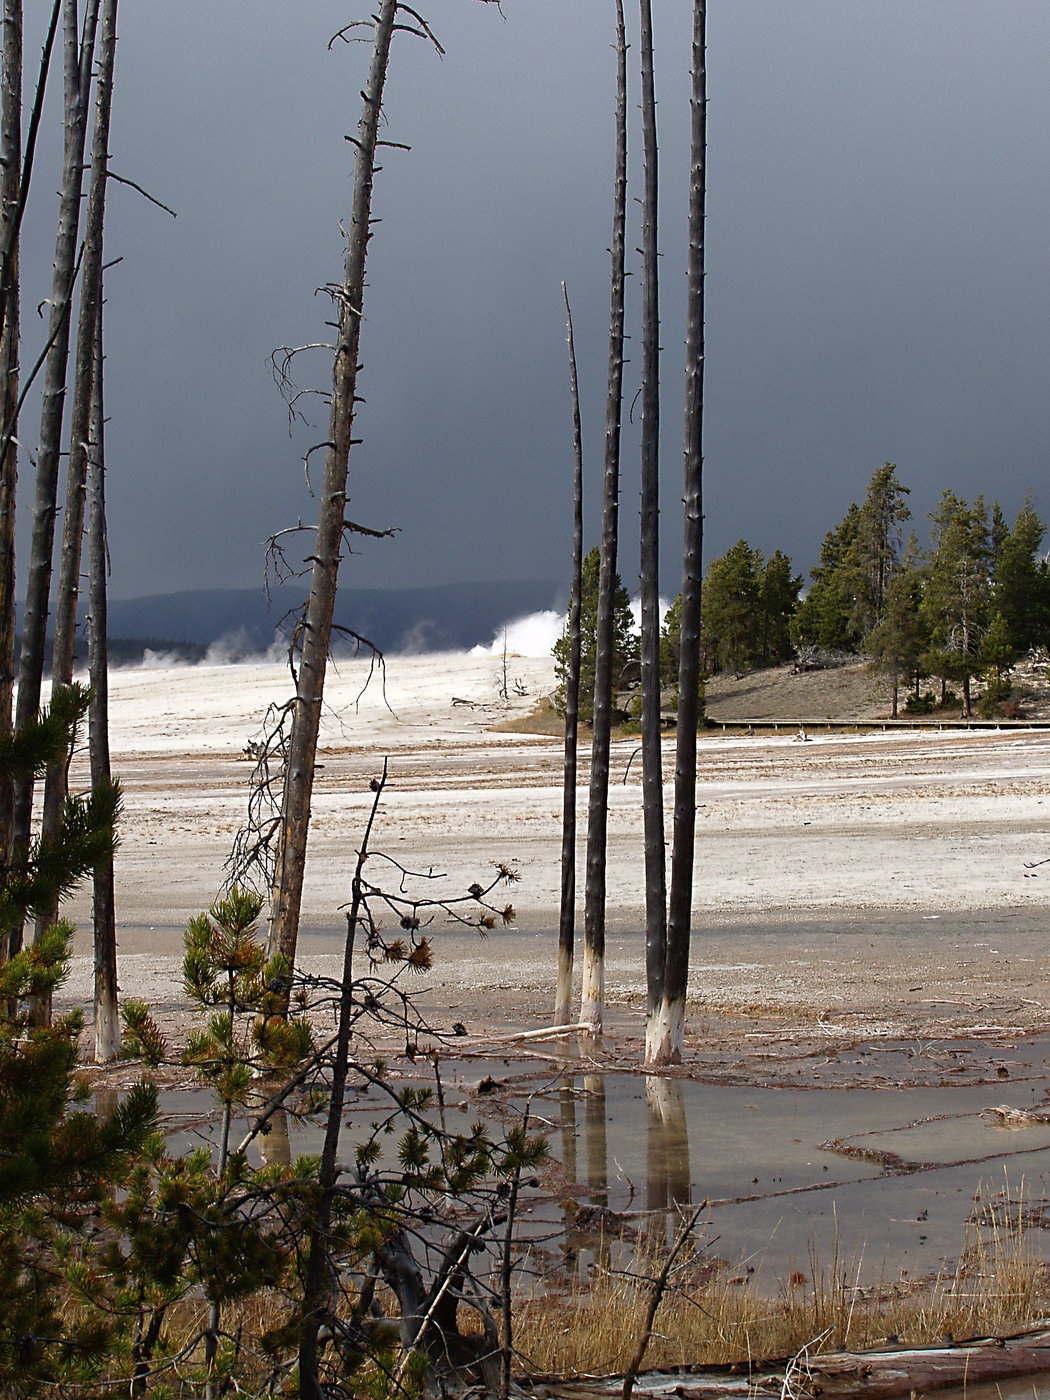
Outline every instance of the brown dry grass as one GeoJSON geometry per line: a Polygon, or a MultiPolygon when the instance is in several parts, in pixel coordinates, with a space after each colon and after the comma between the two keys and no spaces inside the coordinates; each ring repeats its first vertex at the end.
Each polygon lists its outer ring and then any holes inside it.
{"type": "MultiPolygon", "coordinates": [[[[1011,1335],[1045,1316],[1050,1287],[1048,1268],[1029,1251],[1018,1213],[1015,1219],[1000,1213],[984,1231],[972,1229],[956,1266],[926,1280],[889,1279],[867,1287],[857,1284],[861,1261],[835,1256],[825,1263],[811,1256],[808,1272],[796,1271],[765,1293],[725,1270],[715,1271],[699,1254],[675,1276],[660,1305],[644,1368],[748,1362],[792,1356],[808,1345],[814,1351],[859,1350],[883,1344],[921,1345],[981,1335],[1011,1335]]],[[[628,1366],[643,1327],[651,1280],[659,1271],[659,1258],[636,1259],[597,1268],[592,1279],[578,1281],[562,1292],[524,1300],[516,1311],[516,1348],[535,1371],[562,1375],[620,1373],[628,1366]]]]}
{"type": "MultiPolygon", "coordinates": [[[[861,1261],[834,1256],[824,1263],[811,1256],[808,1272],[796,1271],[765,1294],[697,1251],[674,1274],[655,1318],[655,1332],[642,1369],[726,1363],[756,1363],[793,1356],[801,1351],[861,1350],[891,1341],[907,1346],[982,1335],[1011,1335],[1045,1316],[1050,1281],[1046,1267],[1030,1253],[1021,1224],[1024,1204],[993,1209],[989,1226],[971,1232],[957,1266],[922,1281],[897,1280],[864,1287],[856,1284],[861,1261]]],[[[659,1273],[663,1256],[654,1250],[647,1258],[616,1241],[594,1253],[601,1262],[590,1279],[579,1280],[563,1291],[518,1299],[514,1311],[514,1345],[520,1366],[532,1373],[566,1375],[622,1373],[631,1361],[643,1328],[652,1280],[659,1273]]],[[[240,1381],[251,1383],[256,1344],[262,1332],[283,1320],[286,1301],[266,1292],[224,1310],[223,1325],[243,1347],[240,1381]]],[[[170,1309],[165,1329],[167,1351],[181,1352],[180,1373],[201,1373],[206,1308],[200,1299],[186,1299],[170,1309]]],[[[268,1369],[259,1355],[258,1382],[262,1384],[268,1369]]],[[[477,1320],[468,1314],[460,1317],[469,1332],[477,1320]]]]}

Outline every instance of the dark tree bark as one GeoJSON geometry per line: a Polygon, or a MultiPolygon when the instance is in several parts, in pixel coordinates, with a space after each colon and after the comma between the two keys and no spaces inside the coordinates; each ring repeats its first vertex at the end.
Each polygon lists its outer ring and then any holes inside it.
{"type": "Polygon", "coordinates": [[[567,290],[563,282],[573,422],[574,489],[573,498],[573,562],[568,614],[569,658],[565,686],[565,719],[559,944],[554,1025],[570,1024],[575,935],[577,801],[578,743],[581,647],[581,610],[583,543],[583,463],[581,411],[572,317],[567,290]]]}
{"type": "Polygon", "coordinates": [[[346,515],[348,463],[354,415],[367,250],[370,236],[371,206],[384,89],[399,8],[398,0],[382,0],[375,17],[371,66],[359,124],[351,225],[347,239],[342,286],[334,293],[338,321],[324,478],[312,562],[310,594],[302,624],[295,699],[284,780],[279,841],[272,895],[269,956],[280,953],[294,963],[301,906],[317,742],[338,575],[346,531],[350,528],[346,515]]]}
{"type": "MultiPolygon", "coordinates": [[[[13,101],[17,101],[17,112],[12,114],[12,125],[8,127],[8,109],[3,112],[4,124],[0,147],[4,154],[6,176],[16,178],[14,205],[5,208],[0,223],[0,323],[6,316],[9,296],[18,291],[18,243],[31,181],[52,56],[64,0],[54,0],[49,24],[43,45],[33,104],[27,126],[24,150],[19,149],[21,140],[21,98],[22,0],[4,0],[5,34],[5,60],[10,59],[12,83],[10,89],[13,101]],[[13,29],[7,29],[8,13],[16,22],[13,29]],[[15,80],[14,66],[19,70],[15,80]]],[[[7,450],[14,429],[12,419],[3,422],[3,452],[7,450]]]]}
{"type": "MultiPolygon", "coordinates": [[[[3,62],[0,71],[0,118],[3,124],[0,139],[0,247],[3,251],[0,266],[0,423],[4,429],[0,448],[0,735],[10,734],[13,726],[15,609],[15,519],[17,476],[17,449],[15,443],[19,389],[19,303],[17,279],[18,236],[17,225],[20,203],[22,152],[21,106],[22,96],[23,23],[21,0],[5,0],[3,18],[3,62]]],[[[0,860],[6,859],[11,838],[11,785],[5,778],[0,784],[0,860]]]]}
{"type": "Polygon", "coordinates": [[[615,0],[617,36],[617,82],[613,236],[611,250],[611,312],[604,454],[602,530],[595,657],[595,681],[588,816],[583,975],[580,1019],[596,1036],[603,1030],[608,800],[613,678],[614,601],[617,567],[619,471],[623,380],[625,256],[627,179],[627,44],[622,0],[615,0]]]}
{"type": "Polygon", "coordinates": [[[706,177],[706,0],[694,0],[691,115],[691,174],[689,210],[684,475],[684,521],[681,638],[672,853],[666,953],[661,1001],[647,1023],[646,1060],[654,1065],[681,1061],[688,973],[694,868],[697,731],[700,720],[700,621],[703,523],[702,508],[704,351],[704,288],[706,177]]]}
{"type": "MultiPolygon", "coordinates": [[[[106,536],[102,322],[101,311],[97,321],[96,360],[93,381],[88,539],[89,557],[89,599],[88,632],[89,674],[92,693],[89,721],[90,772],[93,789],[108,784],[111,778],[108,719],[107,587],[108,547],[106,536]]],[[[95,1060],[104,1064],[118,1057],[120,1044],[117,973],[116,927],[113,860],[111,856],[95,869],[93,889],[95,1060]]],[[[105,0],[115,13],[117,0],[105,0]]]]}
{"type": "MultiPolygon", "coordinates": [[[[41,426],[37,456],[33,521],[19,668],[16,728],[28,724],[36,717],[40,704],[50,590],[70,334],[71,307],[77,268],[77,242],[82,194],[90,79],[100,0],[93,0],[85,15],[83,40],[79,33],[77,0],[66,0],[63,12],[65,134],[63,172],[49,318],[48,343],[41,397],[41,426]]],[[[15,785],[12,845],[17,852],[28,842],[33,793],[31,780],[15,785]]],[[[9,950],[14,953],[21,945],[21,928],[9,932],[9,950]]]]}
{"type": "Polygon", "coordinates": [[[346,1091],[354,1014],[353,991],[353,966],[356,936],[363,905],[363,870],[368,856],[371,835],[387,776],[386,764],[379,780],[360,847],[351,888],[351,904],[347,917],[336,1042],[324,1140],[317,1176],[319,1192],[315,1221],[310,1232],[303,1284],[303,1319],[300,1332],[299,1360],[301,1400],[321,1400],[319,1333],[330,1304],[332,1262],[329,1235],[336,1184],[339,1176],[338,1153],[346,1091]]]}
{"type": "MultiPolygon", "coordinates": [[[[111,781],[108,699],[108,546],[106,538],[103,317],[103,267],[100,259],[95,275],[95,307],[88,439],[92,447],[88,468],[88,660],[92,696],[89,714],[89,750],[92,788],[111,781]]],[[[111,857],[95,869],[93,888],[95,1056],[97,1063],[108,1063],[117,1057],[120,1049],[114,875],[111,857]]],[[[98,85],[98,123],[104,106],[107,139],[116,43],[117,0],[104,0],[98,85]]],[[[96,173],[106,171],[108,160],[107,140],[100,141],[96,127],[92,198],[96,173]]],[[[104,202],[104,178],[100,194],[104,202]]],[[[93,214],[89,205],[89,226],[93,214]]]]}
{"type": "Polygon", "coordinates": [[[651,0],[640,0],[641,104],[644,157],[644,183],[642,244],[643,262],[641,498],[640,562],[641,616],[642,769],[646,923],[647,1012],[651,1017],[662,1001],[667,930],[660,694],[661,688],[659,579],[660,333],[658,254],[658,153],[651,0]]]}
{"type": "MultiPolygon", "coordinates": [[[[73,677],[76,627],[80,585],[85,502],[95,370],[98,319],[101,313],[101,292],[113,70],[116,40],[116,3],[106,0],[102,18],[96,86],[95,118],[91,151],[91,178],[84,232],[65,506],[56,594],[51,673],[52,688],[70,683],[73,677]]],[[[66,767],[51,768],[46,776],[41,830],[46,836],[58,830],[68,786],[66,767]]],[[[57,906],[40,917],[37,929],[46,928],[57,915],[57,906]]]]}

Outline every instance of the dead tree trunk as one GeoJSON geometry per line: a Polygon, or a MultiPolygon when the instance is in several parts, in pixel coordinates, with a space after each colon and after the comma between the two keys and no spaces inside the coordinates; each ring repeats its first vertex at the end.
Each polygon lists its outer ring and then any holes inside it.
{"type": "MultiPolygon", "coordinates": [[[[0,224],[0,323],[6,317],[8,298],[18,290],[18,260],[20,231],[29,191],[52,56],[64,0],[53,0],[51,16],[43,45],[33,104],[27,126],[24,151],[20,149],[21,133],[22,0],[4,0],[5,45],[4,50],[4,71],[10,74],[11,126],[8,125],[8,107],[3,112],[4,123],[0,146],[5,162],[2,179],[11,178],[15,188],[14,204],[4,209],[0,224]],[[12,27],[8,26],[8,15],[16,22],[12,27]]],[[[3,423],[3,449],[5,453],[13,429],[10,420],[3,423]]]]}
{"type": "Polygon", "coordinates": [[[662,999],[667,926],[661,733],[661,688],[659,578],[660,332],[658,257],[658,153],[651,0],[640,0],[641,104],[644,155],[644,183],[642,246],[643,260],[641,502],[640,561],[641,618],[642,771],[646,921],[647,1011],[651,1016],[662,999]]]}
{"type": "Polygon", "coordinates": [[[612,701],[614,630],[614,600],[617,566],[619,470],[623,378],[625,255],[627,179],[627,44],[622,0],[615,0],[617,35],[617,80],[613,240],[611,248],[611,313],[604,454],[602,530],[595,651],[595,681],[588,816],[585,905],[585,935],[580,1018],[596,1036],[602,1032],[604,1017],[604,980],[608,803],[612,701]]]}
{"type": "Polygon", "coordinates": [[[399,7],[398,0],[382,0],[375,18],[371,66],[359,123],[351,226],[348,234],[342,285],[331,292],[339,313],[324,478],[312,564],[310,595],[301,626],[301,644],[296,675],[296,692],[283,786],[280,833],[273,887],[268,951],[295,960],[318,734],[339,567],[346,532],[353,528],[346,516],[348,462],[354,418],[366,257],[370,234],[372,196],[384,88],[399,7]]]}
{"type": "Polygon", "coordinates": [[[700,622],[703,520],[702,513],[706,163],[706,0],[694,0],[692,55],[691,146],[685,412],[683,581],[673,835],[666,952],[660,1003],[647,1022],[646,1061],[654,1065],[681,1061],[688,975],[694,863],[697,731],[700,720],[700,622]]]}
{"type": "Polygon", "coordinates": [[[565,306],[573,422],[574,481],[573,506],[573,560],[568,615],[569,656],[565,688],[565,719],[561,869],[561,892],[557,980],[554,1025],[570,1024],[575,934],[576,869],[576,805],[581,649],[581,608],[583,541],[583,467],[581,411],[572,317],[567,290],[563,282],[562,287],[565,306]]]}
{"type": "MultiPolygon", "coordinates": [[[[339,1169],[337,1160],[346,1090],[354,1014],[353,965],[356,935],[364,901],[362,879],[372,831],[386,779],[386,765],[378,783],[358,855],[352,886],[351,905],[348,913],[338,1016],[337,1039],[332,1065],[332,1078],[324,1140],[317,1177],[319,1192],[315,1224],[310,1232],[304,1277],[303,1316],[300,1332],[299,1359],[301,1397],[322,1396],[319,1371],[320,1354],[319,1335],[327,1311],[330,1307],[331,1248],[329,1230],[339,1169]]],[[[418,1293],[422,1297],[421,1279],[418,1293]]]]}
{"type": "MultiPolygon", "coordinates": [[[[88,650],[92,697],[89,715],[89,745],[92,788],[97,788],[111,780],[108,721],[107,583],[108,557],[105,506],[105,461],[102,329],[101,302],[97,324],[96,359],[93,379],[91,431],[92,454],[89,466],[89,518],[88,525],[89,581],[88,650]]],[[[111,856],[93,872],[95,1062],[105,1063],[117,1058],[120,1046],[118,1003],[115,903],[113,860],[111,856]]],[[[116,0],[107,0],[107,5],[116,11],[116,0]]]]}
{"type": "MultiPolygon", "coordinates": [[[[0,248],[4,249],[0,273],[0,418],[4,430],[0,450],[0,735],[9,735],[13,725],[15,608],[15,521],[17,470],[17,411],[19,392],[19,303],[17,273],[18,247],[17,223],[20,201],[22,150],[21,112],[22,90],[23,20],[21,0],[5,0],[3,19],[3,60],[0,72],[0,117],[3,126],[0,141],[0,248]]],[[[0,785],[0,860],[6,860],[11,834],[11,785],[5,778],[0,785]]]]}
{"type": "MultiPolygon", "coordinates": [[[[100,259],[95,276],[95,307],[88,440],[91,446],[88,467],[88,652],[91,705],[89,712],[89,749],[92,788],[111,781],[108,698],[108,553],[105,498],[105,427],[103,365],[103,271],[100,259]]],[[[120,1050],[114,876],[112,856],[93,871],[95,1061],[104,1064],[117,1058],[120,1050]]],[[[98,85],[98,124],[105,108],[106,139],[99,141],[96,127],[92,198],[95,178],[102,174],[101,197],[104,202],[108,131],[116,41],[117,0],[104,0],[98,85]]],[[[93,214],[89,205],[89,227],[93,214]]]]}
{"type": "MultiPolygon", "coordinates": [[[[65,131],[63,173],[48,329],[48,347],[41,396],[41,425],[37,458],[33,520],[19,668],[16,728],[34,721],[40,705],[50,591],[70,333],[71,308],[77,268],[77,241],[82,193],[89,91],[99,0],[88,5],[81,41],[76,0],[66,0],[64,11],[64,95],[65,131]]],[[[33,794],[32,780],[18,782],[15,790],[12,844],[16,852],[28,843],[33,794]]],[[[21,928],[10,931],[9,947],[12,952],[21,947],[21,928]]]]}
{"type": "MultiPolygon", "coordinates": [[[[99,47],[94,126],[91,153],[91,178],[84,232],[65,507],[56,595],[51,675],[52,692],[73,680],[77,615],[79,601],[85,501],[96,358],[97,324],[101,311],[101,290],[113,68],[116,42],[116,3],[105,0],[99,47]]],[[[42,833],[49,836],[59,830],[68,785],[65,765],[47,771],[42,814],[42,833]]],[[[38,931],[47,927],[57,915],[57,905],[38,918],[38,931]]]]}

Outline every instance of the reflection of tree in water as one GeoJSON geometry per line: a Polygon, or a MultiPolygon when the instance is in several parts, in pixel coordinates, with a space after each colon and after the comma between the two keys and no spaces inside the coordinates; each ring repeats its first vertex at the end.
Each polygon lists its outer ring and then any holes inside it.
{"type": "Polygon", "coordinates": [[[685,1098],[680,1080],[652,1075],[646,1077],[646,1183],[645,1216],[629,1204],[626,1213],[609,1208],[608,1105],[605,1075],[591,1073],[580,1078],[566,1072],[559,1081],[559,1109],[558,1128],[562,1161],[569,1186],[578,1180],[586,1189],[584,1200],[565,1200],[565,1254],[575,1271],[580,1266],[580,1251],[600,1267],[609,1265],[611,1247],[618,1240],[631,1240],[637,1246],[647,1234],[646,1244],[661,1248],[675,1238],[685,1208],[692,1204],[691,1162],[685,1098]],[[582,1112],[577,1110],[577,1100],[582,1098],[582,1112]]]}
{"type": "Polygon", "coordinates": [[[564,1073],[559,1080],[559,1125],[561,1158],[567,1182],[574,1183],[577,1179],[577,1146],[576,1093],[573,1075],[564,1073]]]}
{"type": "Polygon", "coordinates": [[[671,1212],[677,1206],[691,1204],[691,1175],[689,1141],[685,1102],[680,1082],[676,1079],[648,1075],[646,1083],[647,1121],[647,1210],[671,1212]]]}
{"type": "Polygon", "coordinates": [[[605,1077],[600,1074],[590,1074],[583,1077],[586,1179],[594,1205],[603,1207],[607,1205],[608,1195],[608,1161],[605,1077]]]}
{"type": "Polygon", "coordinates": [[[571,1073],[564,1073],[559,1082],[559,1130],[561,1154],[568,1190],[563,1202],[564,1220],[563,1252],[566,1264],[574,1277],[585,1276],[593,1264],[608,1263],[608,1243],[605,1226],[608,1198],[608,1157],[605,1079],[601,1074],[584,1075],[582,1079],[571,1073]],[[581,1184],[585,1189],[585,1203],[576,1198],[581,1184]],[[577,1111],[577,1102],[582,1099],[582,1116],[577,1111]]]}

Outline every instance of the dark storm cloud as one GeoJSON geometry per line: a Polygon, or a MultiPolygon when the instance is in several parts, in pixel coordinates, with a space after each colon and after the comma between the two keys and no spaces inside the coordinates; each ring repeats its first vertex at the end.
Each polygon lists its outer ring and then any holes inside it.
{"type": "MultiPolygon", "coordinates": [[[[1047,270],[1050,11],[1043,0],[879,0],[714,0],[710,7],[710,127],[707,550],[717,554],[740,535],[810,565],[821,538],[884,460],[896,460],[920,515],[944,488],[999,496],[1010,512],[1030,486],[1047,511],[1049,277],[1047,270]]],[[[504,15],[470,0],[435,0],[426,10],[448,56],[403,35],[388,86],[388,136],[413,148],[388,152],[380,181],[363,347],[365,397],[352,471],[354,517],[402,531],[394,542],[369,544],[351,574],[362,586],[564,575],[568,543],[569,428],[560,281],[567,279],[576,312],[590,468],[599,468],[607,308],[612,30],[609,0],[504,0],[504,15]]],[[[357,11],[328,1],[294,5],[196,0],[146,6],[123,0],[114,121],[114,165],[179,211],[174,222],[125,189],[113,190],[108,317],[111,498],[115,594],[254,584],[262,577],[260,542],[273,528],[312,516],[299,454],[324,434],[321,407],[291,437],[267,364],[271,347],[323,339],[324,300],[314,289],[340,275],[339,220],[348,213],[351,147],[366,48],[325,43],[357,11]]],[[[663,162],[666,586],[674,587],[679,463],[683,264],[690,6],[683,0],[657,0],[663,162]]],[[[38,185],[27,255],[34,302],[46,293],[55,176],[38,185]]],[[[636,530],[635,428],[624,441],[623,531],[636,530]]],[[[324,387],[325,363],[300,363],[302,385],[324,387]]]]}

